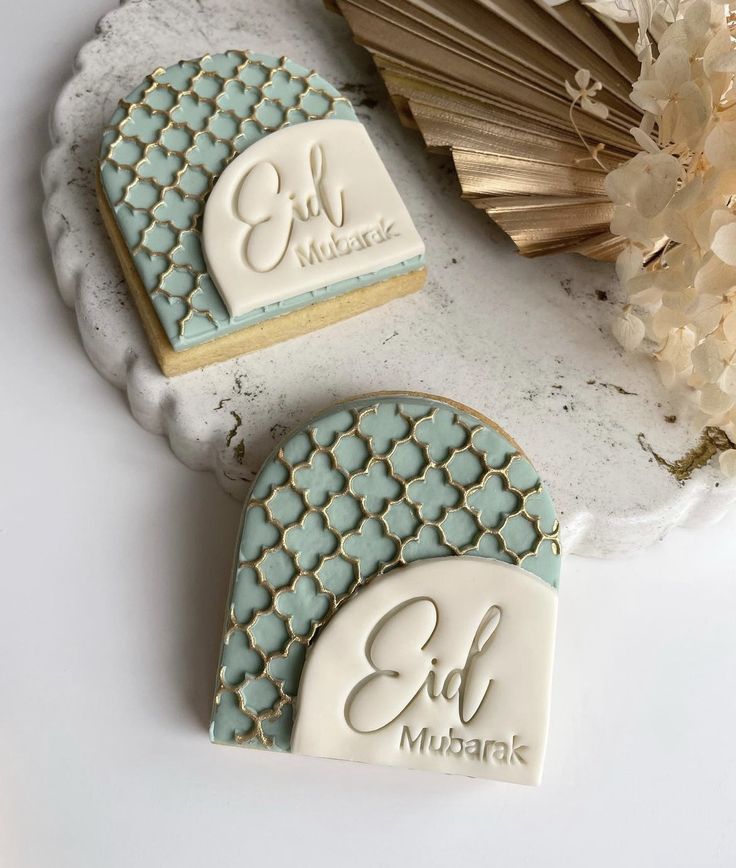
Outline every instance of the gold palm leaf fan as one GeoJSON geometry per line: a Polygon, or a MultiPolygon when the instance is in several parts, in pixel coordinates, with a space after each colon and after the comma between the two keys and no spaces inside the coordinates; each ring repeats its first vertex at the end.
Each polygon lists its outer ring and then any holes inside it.
{"type": "Polygon", "coordinates": [[[638,149],[628,131],[639,124],[642,114],[630,101],[631,84],[639,77],[640,67],[635,48],[638,27],[597,13],[607,0],[587,6],[577,0],[552,5],[544,0],[328,0],[326,6],[343,14],[357,42],[370,51],[404,124],[418,129],[429,149],[450,151],[465,198],[488,214],[513,240],[522,254],[531,256],[571,250],[596,259],[614,260],[623,243],[608,230],[613,208],[604,190],[605,173],[631,158],[638,149]]]}

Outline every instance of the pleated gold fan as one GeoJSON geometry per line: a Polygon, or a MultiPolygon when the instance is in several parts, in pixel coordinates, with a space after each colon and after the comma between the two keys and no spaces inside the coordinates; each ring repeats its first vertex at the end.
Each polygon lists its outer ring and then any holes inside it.
{"type": "Polygon", "coordinates": [[[641,113],[629,100],[631,85],[641,70],[634,49],[637,28],[598,17],[575,0],[555,6],[536,0],[328,0],[327,5],[345,17],[357,42],[370,50],[405,125],[418,128],[429,148],[450,151],[465,197],[502,227],[525,256],[572,250],[596,259],[614,260],[622,244],[608,229],[613,208],[604,191],[605,174],[636,153],[629,130],[640,122],[641,113]],[[595,99],[609,108],[606,120],[575,108],[571,117],[571,98],[565,87],[582,68],[603,85],[595,99]]]}

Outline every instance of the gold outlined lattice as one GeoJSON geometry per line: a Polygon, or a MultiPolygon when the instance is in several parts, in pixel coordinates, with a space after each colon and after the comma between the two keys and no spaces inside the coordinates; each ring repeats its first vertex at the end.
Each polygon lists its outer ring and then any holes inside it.
{"type": "MultiPolygon", "coordinates": [[[[257,584],[267,592],[271,602],[253,610],[247,622],[238,622],[233,598],[225,633],[225,646],[236,632],[243,633],[249,649],[259,656],[262,669],[256,674],[247,673],[237,685],[228,681],[224,660],[220,669],[216,706],[226,692],[232,695],[250,727],[233,735],[236,743],[253,742],[270,749],[275,740],[264,731],[264,723],[279,720],[286,708],[294,703],[296,691],[291,694],[284,689],[285,681],[271,674],[270,663],[287,658],[297,643],[306,649],[319,630],[358,588],[373,578],[407,562],[407,549],[418,542],[426,527],[433,529],[446,554],[465,555],[475,552],[482,537],[489,534],[497,541],[499,556],[522,567],[547,541],[555,555],[559,555],[559,524],[555,518],[551,531],[542,528],[543,518],[528,509],[528,500],[544,491],[540,480],[526,490],[513,485],[509,475],[516,462],[529,462],[511,441],[507,441],[509,454],[499,468],[490,464],[485,451],[473,442],[478,435],[489,427],[441,404],[427,403],[427,411],[416,417],[403,410],[399,398],[395,403],[397,416],[404,420],[408,429],[406,435],[391,439],[390,449],[382,454],[373,449],[372,436],[361,431],[361,422],[379,409],[381,401],[356,408],[340,408],[352,415],[352,426],[335,434],[331,445],[322,445],[317,438],[319,420],[301,432],[309,438],[310,448],[304,460],[290,464],[282,447],[272,459],[284,468],[286,480],[272,487],[265,497],[254,497],[248,502],[243,534],[248,532],[247,514],[260,508],[279,537],[273,545],[262,547],[257,558],[238,562],[236,570],[250,569],[257,576],[257,584]],[[312,620],[310,629],[303,635],[293,630],[292,615],[286,615],[277,608],[282,595],[295,592],[297,582],[305,576],[313,581],[318,592],[327,598],[327,612],[320,618],[312,620]],[[302,569],[297,562],[298,553],[286,547],[287,534],[315,514],[320,516],[324,527],[336,539],[336,548],[320,555],[312,569],[302,569]],[[395,555],[368,575],[361,575],[360,558],[350,555],[345,547],[346,541],[362,530],[367,519],[379,522],[383,537],[393,542],[395,555]],[[422,518],[416,501],[409,496],[409,487],[425,479],[432,468],[444,473],[444,483],[457,491],[458,500],[450,507],[442,507],[436,519],[422,518]],[[339,490],[331,491],[324,503],[318,506],[308,504],[308,488],[298,485],[295,476],[311,467],[317,454],[327,455],[331,467],[345,478],[339,490]],[[462,445],[445,447],[448,453],[440,460],[432,459],[430,444],[417,437],[418,426],[449,410],[453,412],[452,422],[466,433],[462,445]],[[366,495],[356,494],[352,483],[380,461],[386,463],[399,490],[396,496],[385,500],[381,509],[373,512],[366,507],[366,495]],[[500,480],[502,489],[516,497],[517,508],[503,513],[497,528],[483,525],[479,509],[470,503],[474,493],[483,491],[492,478],[500,480]],[[261,616],[276,616],[283,624],[288,640],[276,653],[260,647],[253,629],[261,616]],[[462,509],[474,517],[478,532],[464,545],[458,547],[448,539],[442,525],[449,514],[462,509]],[[336,593],[325,586],[319,574],[326,561],[339,556],[352,566],[353,580],[343,593],[336,593]],[[258,712],[248,707],[242,692],[248,683],[265,677],[273,684],[278,696],[270,708],[258,712]],[[360,516],[352,529],[343,532],[334,525],[328,512],[336,499],[348,493],[360,506],[360,516]],[[397,449],[408,442],[420,450],[423,459],[421,472],[407,478],[397,474],[391,460],[397,449]],[[521,553],[514,550],[504,537],[504,530],[517,515],[525,518],[534,532],[535,544],[521,553]],[[404,538],[392,533],[386,517],[392,506],[401,503],[409,505],[418,520],[413,534],[404,538]],[[263,561],[275,552],[283,552],[291,559],[292,575],[288,582],[275,588],[263,573],[263,561]],[[478,461],[482,473],[472,484],[463,485],[453,480],[448,466],[459,453],[468,452],[478,461]],[[304,510],[299,519],[284,525],[271,509],[274,499],[286,490],[300,497],[304,510]],[[349,437],[357,437],[366,447],[366,457],[355,470],[347,471],[335,456],[342,442],[349,437]]],[[[405,402],[416,408],[413,400],[405,402]]]]}
{"type": "MultiPolygon", "coordinates": [[[[347,107],[353,117],[350,101],[329,91],[329,86],[314,69],[303,74],[295,73],[295,65],[285,56],[279,57],[277,66],[270,66],[248,52],[231,52],[225,56],[240,59],[229,78],[202,65],[218,56],[209,55],[179,63],[181,69],[191,65],[197,69],[183,90],[158,79],[176,67],[156,69],[135,92],[138,98],[122,100],[112,122],[103,131],[100,165],[131,174],[130,180],[123,185],[121,196],[115,201],[110,198],[108,187],[103,184],[116,217],[123,206],[147,218],[146,227],[140,227],[140,243],[128,246],[131,256],[143,253],[153,262],[164,261],[155,286],[147,290],[151,299],[160,297],[183,306],[183,313],[175,320],[179,339],[187,337],[187,325],[204,317],[212,327],[211,338],[221,322],[227,321],[226,312],[206,271],[192,264],[183,240],[184,234],[191,234],[196,244],[195,256],[201,260],[200,227],[205,201],[220,173],[254,138],[247,135],[249,124],[258,130],[258,137],[294,123],[293,113],[300,114],[300,122],[333,117],[338,106],[347,107]],[[246,90],[260,90],[260,98],[251,106],[249,115],[241,116],[233,108],[222,108],[217,101],[235,81],[246,90]],[[196,209],[186,217],[187,225],[181,226],[171,219],[158,219],[155,214],[170,193],[194,204],[196,209]],[[151,165],[149,155],[160,152],[179,164],[168,183],[140,172],[144,165],[151,165]],[[136,112],[162,120],[152,140],[126,133],[124,128],[132,121],[136,112]],[[303,88],[292,106],[268,93],[278,75],[287,75],[288,83],[299,82],[303,88]],[[187,99],[208,107],[209,113],[199,129],[188,122],[172,118],[187,99]],[[197,142],[203,135],[213,148],[226,151],[217,161],[220,169],[212,169],[204,163],[192,163],[201,147],[197,142]],[[155,202],[147,207],[132,205],[129,200],[132,189],[140,182],[156,189],[155,202]],[[157,228],[169,231],[174,238],[168,249],[153,249],[148,240],[152,231],[157,228]],[[176,272],[189,274],[192,286],[185,292],[174,291],[166,287],[176,272]],[[122,142],[142,151],[135,162],[120,161],[114,157],[122,142]],[[282,114],[282,122],[275,124],[265,123],[258,115],[266,105],[276,106],[282,114]],[[186,173],[193,171],[202,176],[202,188],[196,193],[182,186],[186,173]],[[212,130],[213,123],[221,123],[225,117],[237,127],[232,137],[224,137],[212,130]],[[187,137],[188,147],[176,149],[164,144],[176,129],[187,137]],[[259,84],[248,84],[240,75],[253,68],[260,70],[266,78],[259,84]],[[324,101],[325,110],[318,114],[307,112],[305,105],[310,95],[324,101]],[[163,92],[169,95],[171,104],[164,108],[153,106],[146,100],[163,92]],[[220,87],[209,96],[199,94],[197,87],[204,80],[220,87]],[[183,254],[188,259],[176,262],[177,254],[183,254]]],[[[139,271],[143,285],[148,286],[150,276],[139,271]]]]}

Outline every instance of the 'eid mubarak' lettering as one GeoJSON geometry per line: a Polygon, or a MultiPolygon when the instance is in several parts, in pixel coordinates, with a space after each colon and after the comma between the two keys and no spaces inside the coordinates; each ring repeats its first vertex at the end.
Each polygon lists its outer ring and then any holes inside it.
{"type": "Polygon", "coordinates": [[[244,260],[251,269],[258,272],[268,272],[278,267],[288,253],[292,251],[301,267],[306,267],[364,250],[399,236],[394,221],[381,218],[368,226],[341,232],[335,231],[293,247],[291,243],[295,228],[300,223],[304,224],[323,216],[334,230],[343,229],[345,221],[345,190],[331,184],[324,149],[319,145],[312,145],[308,155],[310,184],[307,192],[301,195],[285,188],[277,167],[269,161],[258,162],[244,177],[237,199],[237,213],[250,228],[244,244],[244,260]]]}
{"type": "Polygon", "coordinates": [[[232,317],[317,290],[334,288],[335,295],[350,291],[360,278],[378,276],[375,282],[416,269],[425,249],[407,210],[362,125],[356,121],[327,119],[300,123],[272,132],[250,145],[225,168],[207,199],[202,232],[203,247],[208,271],[232,317]]]}
{"type": "Polygon", "coordinates": [[[488,558],[454,557],[421,559],[399,567],[367,583],[328,620],[309,649],[300,680],[292,742],[294,752],[427,769],[523,783],[538,783],[544,757],[557,595],[550,585],[519,567],[488,558]]]}
{"type": "Polygon", "coordinates": [[[244,177],[239,189],[236,208],[238,215],[250,228],[244,244],[244,260],[251,269],[260,272],[271,272],[282,262],[288,251],[295,227],[299,223],[306,223],[323,215],[334,228],[343,227],[345,216],[344,190],[330,185],[323,147],[317,144],[311,147],[308,156],[310,187],[305,194],[300,195],[285,188],[277,166],[267,160],[256,163],[244,177]]]}
{"type": "Polygon", "coordinates": [[[464,758],[497,765],[528,764],[525,755],[529,748],[514,734],[508,740],[471,738],[460,736],[450,727],[446,734],[434,734],[425,726],[413,734],[410,727],[404,725],[399,740],[399,750],[422,754],[456,758],[464,758]]]}

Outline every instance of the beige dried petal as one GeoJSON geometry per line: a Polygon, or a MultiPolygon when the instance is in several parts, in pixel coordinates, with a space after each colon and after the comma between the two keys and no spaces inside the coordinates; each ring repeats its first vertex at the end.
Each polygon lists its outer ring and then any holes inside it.
{"type": "Polygon", "coordinates": [[[664,234],[670,239],[680,245],[699,245],[693,227],[692,220],[695,215],[690,211],[687,210],[671,209],[669,205],[662,214],[662,226],[664,234]]]}
{"type": "Polygon", "coordinates": [[[618,256],[616,262],[616,273],[620,283],[624,286],[634,277],[641,272],[643,265],[643,256],[641,251],[632,245],[627,245],[618,256]]]}
{"type": "Polygon", "coordinates": [[[694,251],[683,245],[674,245],[664,250],[660,258],[660,261],[664,267],[678,270],[683,274],[685,279],[688,284],[692,283],[695,274],[700,266],[702,259],[698,251],[694,251]]]}
{"type": "Polygon", "coordinates": [[[725,393],[716,384],[708,384],[700,390],[699,397],[699,403],[701,408],[708,416],[715,417],[719,417],[726,413],[733,407],[734,401],[733,397],[725,393]]]}
{"type": "Polygon", "coordinates": [[[680,19],[673,22],[658,39],[658,44],[660,51],[668,47],[675,45],[687,50],[688,38],[683,19],[680,19]]]}
{"type": "Polygon", "coordinates": [[[630,351],[638,347],[641,343],[645,334],[645,326],[641,319],[634,314],[629,310],[625,309],[623,313],[612,322],[612,331],[615,338],[624,349],[630,351]]]}
{"type": "Polygon", "coordinates": [[[584,68],[582,69],[578,69],[574,77],[576,83],[581,91],[586,89],[589,83],[591,78],[591,74],[589,70],[584,68]]]}
{"type": "Polygon", "coordinates": [[[653,272],[656,284],[663,292],[681,294],[687,290],[689,286],[689,281],[686,277],[682,268],[672,267],[664,267],[653,272]]]}
{"type": "Polygon", "coordinates": [[[704,194],[704,186],[702,176],[697,175],[693,177],[676,192],[670,203],[669,208],[679,210],[687,210],[697,206],[699,198],[704,194]]]}
{"type": "Polygon", "coordinates": [[[736,165],[736,121],[719,121],[708,135],[705,141],[704,153],[709,162],[718,168],[731,169],[736,165]]]}
{"type": "Polygon", "coordinates": [[[658,343],[663,339],[655,333],[653,326],[653,315],[645,315],[643,319],[645,327],[645,340],[654,344],[658,343]]]}
{"type": "Polygon", "coordinates": [[[651,136],[640,127],[636,127],[629,130],[632,136],[643,151],[654,154],[659,153],[660,149],[658,145],[651,136]]]}
{"type": "Polygon", "coordinates": [[[569,82],[565,79],[564,84],[565,88],[568,95],[572,100],[576,100],[579,98],[580,94],[579,90],[571,86],[569,82]]]}
{"type": "Polygon", "coordinates": [[[718,381],[718,385],[723,391],[731,396],[736,396],[736,364],[731,363],[726,365],[718,381]]]}
{"type": "Polygon", "coordinates": [[[703,209],[700,213],[696,213],[695,209],[691,209],[691,215],[694,219],[692,225],[693,232],[697,245],[703,253],[709,251],[712,238],[711,226],[714,209],[711,207],[703,209]]]}
{"type": "Polygon", "coordinates": [[[669,389],[673,387],[677,380],[677,375],[674,367],[671,362],[664,360],[657,360],[657,371],[664,386],[669,389]]]}
{"type": "Polygon", "coordinates": [[[600,15],[604,17],[620,23],[636,24],[638,20],[637,7],[639,4],[634,3],[629,0],[582,0],[583,5],[600,15]]]}
{"type": "Polygon", "coordinates": [[[670,362],[678,374],[684,373],[690,370],[692,366],[692,354],[696,341],[695,332],[690,328],[685,326],[673,330],[668,334],[664,346],[656,355],[659,360],[670,362]]]}
{"type": "Polygon", "coordinates": [[[705,73],[709,76],[717,72],[736,72],[734,61],[736,54],[732,48],[730,32],[725,27],[718,30],[707,45],[703,55],[703,65],[705,73]]]}
{"type": "Polygon", "coordinates": [[[650,308],[657,307],[662,303],[662,292],[657,286],[650,286],[630,293],[629,298],[630,303],[640,307],[650,308]]]}
{"type": "Polygon", "coordinates": [[[692,53],[703,49],[705,44],[704,39],[710,28],[713,5],[709,0],[695,0],[697,1],[687,6],[683,18],[689,46],[692,53]]]}
{"type": "Polygon", "coordinates": [[[607,174],[604,183],[605,189],[608,196],[614,204],[627,205],[631,200],[630,193],[636,177],[636,168],[633,159],[618,168],[611,171],[607,174]]]}
{"type": "Polygon", "coordinates": [[[710,241],[712,242],[716,232],[722,227],[736,222],[736,215],[726,208],[715,208],[710,210],[710,241]]]}
{"type": "Polygon", "coordinates": [[[668,204],[675,192],[677,183],[682,171],[679,161],[669,154],[661,153],[656,155],[648,154],[639,154],[635,159],[643,158],[639,162],[631,197],[631,203],[644,218],[652,218],[659,214],[668,204]]]}
{"type": "Polygon", "coordinates": [[[681,327],[685,325],[687,321],[685,315],[679,310],[663,306],[651,317],[651,331],[657,340],[664,341],[673,329],[681,327]]]}
{"type": "Polygon", "coordinates": [[[736,285],[736,268],[725,263],[722,259],[711,252],[706,255],[694,278],[694,284],[699,293],[721,296],[736,285]]]}
{"type": "Polygon", "coordinates": [[[722,423],[721,428],[732,443],[736,443],[736,418],[732,412],[728,418],[722,423]]]}
{"type": "Polygon", "coordinates": [[[659,129],[659,140],[661,144],[666,145],[672,143],[675,137],[675,129],[677,118],[677,105],[674,100],[670,100],[663,105],[658,125],[659,129]]]}
{"type": "Polygon", "coordinates": [[[736,449],[729,449],[720,453],[719,458],[719,465],[721,470],[727,477],[732,478],[736,477],[736,449]]]}
{"type": "Polygon", "coordinates": [[[687,310],[687,315],[688,319],[693,325],[701,336],[705,336],[711,333],[719,327],[724,313],[724,304],[722,298],[723,297],[708,295],[698,297],[695,301],[687,310]]]}
{"type": "MultiPolygon", "coordinates": [[[[710,166],[702,173],[703,181],[703,201],[712,207],[725,207],[736,185],[736,164],[727,168],[710,166]]],[[[720,117],[720,121],[727,121],[728,112],[724,111],[720,117]]],[[[736,119],[736,111],[734,111],[734,116],[736,119]]],[[[733,131],[736,133],[736,126],[733,131]]],[[[733,105],[736,110],[736,104],[733,105]]]]}
{"type": "Polygon", "coordinates": [[[645,81],[639,80],[633,84],[630,96],[632,102],[645,112],[648,112],[658,117],[661,112],[662,107],[667,98],[665,90],[661,83],[655,80],[651,81],[645,81]]]}
{"type": "Polygon", "coordinates": [[[736,218],[731,215],[732,220],[719,227],[714,234],[711,249],[719,259],[728,265],[736,266],[736,218]]]}
{"type": "Polygon", "coordinates": [[[705,383],[716,383],[724,370],[724,365],[721,355],[719,343],[714,339],[709,337],[699,344],[692,352],[693,372],[705,383]]]}
{"type": "Polygon", "coordinates": [[[711,66],[711,73],[726,73],[732,76],[736,71],[736,52],[732,50],[713,59],[711,66]]]}
{"type": "Polygon", "coordinates": [[[671,104],[675,108],[672,129],[671,140],[677,142],[686,142],[693,150],[697,146],[706,130],[706,126],[712,115],[712,108],[709,91],[703,91],[694,81],[688,81],[680,89],[671,104]]]}
{"type": "Polygon", "coordinates": [[[722,327],[724,336],[730,345],[734,346],[736,349],[736,310],[732,306],[731,312],[726,315],[723,320],[722,327]]]}
{"type": "Polygon", "coordinates": [[[691,401],[699,394],[699,390],[707,383],[693,368],[689,375],[685,378],[685,382],[693,391],[688,393],[688,397],[691,401]]]}
{"type": "Polygon", "coordinates": [[[661,84],[666,96],[672,96],[684,83],[690,79],[690,65],[688,53],[685,49],[677,45],[669,45],[662,51],[654,65],[654,70],[657,81],[661,84]]]}
{"type": "Polygon", "coordinates": [[[656,124],[656,119],[651,113],[647,112],[642,117],[640,124],[640,128],[648,135],[653,136],[656,124]]]}
{"type": "Polygon", "coordinates": [[[616,205],[611,221],[611,233],[625,237],[636,243],[646,247],[652,247],[663,235],[661,218],[648,219],[641,216],[631,205],[616,205]]]}
{"type": "Polygon", "coordinates": [[[657,284],[658,271],[650,268],[641,270],[627,281],[627,288],[630,294],[638,293],[657,284]]]}
{"type": "Polygon", "coordinates": [[[708,193],[710,194],[714,204],[725,205],[733,194],[736,189],[736,163],[729,168],[719,167],[712,167],[707,170],[705,177],[708,183],[708,193]]]}
{"type": "Polygon", "coordinates": [[[687,285],[675,291],[664,291],[662,294],[662,304],[667,307],[682,313],[689,308],[698,295],[692,286],[687,285]]]}

